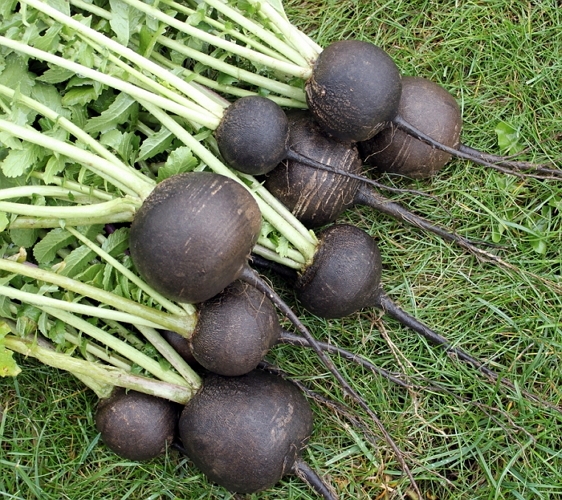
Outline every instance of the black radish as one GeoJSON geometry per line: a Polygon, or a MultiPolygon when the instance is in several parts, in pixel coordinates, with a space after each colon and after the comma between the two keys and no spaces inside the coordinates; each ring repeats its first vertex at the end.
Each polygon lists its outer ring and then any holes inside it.
{"type": "Polygon", "coordinates": [[[215,131],[215,136],[219,150],[224,160],[230,167],[242,172],[253,175],[260,175],[270,171],[287,156],[289,130],[287,118],[281,107],[268,98],[259,96],[249,96],[238,99],[226,109],[219,125],[215,131]]]}
{"type": "MultiPolygon", "coordinates": [[[[442,87],[425,78],[415,77],[402,77],[402,92],[398,112],[402,118],[437,141],[451,148],[459,148],[462,121],[461,110],[453,96],[442,87]]],[[[451,159],[451,155],[422,142],[394,126],[392,124],[370,139],[358,143],[359,151],[364,162],[374,166],[380,171],[415,178],[427,178],[435,174],[451,159]]]]}
{"type": "Polygon", "coordinates": [[[256,368],[270,348],[277,342],[280,326],[275,308],[262,292],[244,282],[236,280],[215,297],[200,304],[198,321],[193,335],[190,340],[192,354],[199,364],[212,372],[226,376],[242,375],[256,368]]]}
{"type": "MultiPolygon", "coordinates": [[[[265,187],[277,198],[306,226],[310,228],[320,227],[334,221],[347,209],[357,205],[364,205],[386,214],[402,222],[424,229],[473,252],[480,253],[472,241],[432,223],[406,209],[397,203],[383,196],[374,189],[357,178],[350,178],[342,174],[314,168],[297,161],[287,161],[280,164],[266,176],[265,187]]],[[[309,112],[290,115],[290,147],[304,156],[329,167],[334,166],[344,172],[349,172],[355,175],[361,171],[362,163],[356,145],[339,142],[326,137],[309,112]]]]}
{"type": "Polygon", "coordinates": [[[348,142],[364,141],[372,137],[389,123],[396,115],[401,93],[401,76],[398,68],[390,56],[383,50],[372,43],[356,40],[343,40],[332,43],[321,52],[314,64],[311,78],[307,81],[305,89],[308,106],[315,118],[326,133],[341,141],[348,142]]]}
{"type": "Polygon", "coordinates": [[[177,404],[162,398],[134,391],[117,388],[109,398],[100,400],[95,415],[96,428],[100,432],[101,438],[105,445],[118,455],[126,459],[142,461],[151,459],[163,454],[172,443],[176,431],[180,408],[177,404]]]}
{"type": "Polygon", "coordinates": [[[530,162],[509,160],[505,157],[489,154],[469,147],[461,143],[462,117],[460,109],[454,97],[440,85],[426,78],[404,76],[402,80],[402,92],[397,113],[384,129],[370,139],[358,142],[359,151],[364,162],[374,166],[380,171],[418,179],[429,178],[439,171],[453,156],[471,161],[509,174],[542,178],[558,177],[562,176],[561,171],[530,162]],[[521,171],[530,171],[523,175],[521,171]]]}
{"type": "Polygon", "coordinates": [[[212,374],[205,377],[202,389],[183,409],[179,422],[179,435],[187,454],[197,467],[211,480],[233,492],[249,494],[272,487],[284,476],[294,471],[295,464],[311,435],[313,422],[310,405],[298,388],[288,381],[269,373],[257,370],[238,377],[224,377],[212,374]]]}
{"type": "Polygon", "coordinates": [[[165,296],[178,302],[197,303],[211,298],[240,276],[259,234],[261,226],[261,215],[257,202],[245,188],[237,182],[227,177],[209,172],[191,172],[170,177],[157,185],[136,214],[130,229],[130,247],[131,257],[139,273],[148,284],[165,296]]]}
{"type": "MultiPolygon", "coordinates": [[[[412,154],[411,165],[403,168],[415,177],[431,176],[450,155],[468,160],[506,173],[523,177],[553,178],[562,176],[562,171],[527,162],[508,161],[506,158],[487,154],[456,143],[455,135],[460,133],[462,122],[453,102],[452,96],[446,96],[447,92],[427,80],[421,79],[413,84],[407,81],[411,88],[420,84],[420,94],[412,101],[411,95],[403,95],[405,84],[397,66],[389,55],[381,48],[368,42],[356,40],[342,40],[330,44],[319,54],[312,69],[312,74],[305,87],[308,106],[323,131],[337,140],[356,143],[371,140],[387,127],[391,138],[397,129],[445,154],[430,153],[431,158],[422,162],[429,164],[429,172],[425,175],[412,154]],[[530,170],[536,173],[522,174],[521,170],[530,170]],[[439,136],[444,133],[447,140],[441,140],[439,136]],[[419,109],[419,116],[413,108],[419,109]],[[435,102],[434,108],[430,102],[435,102]]],[[[398,156],[410,156],[409,150],[418,147],[402,140],[392,139],[396,144],[394,151],[399,151],[398,156]]],[[[367,146],[366,156],[376,153],[383,155],[384,145],[389,141],[388,134],[381,144],[375,144],[372,148],[367,146]]],[[[389,151],[383,163],[392,164],[393,152],[389,151]]],[[[394,162],[398,164],[403,160],[399,159],[394,162]]]]}
{"type": "MultiPolygon", "coordinates": [[[[318,235],[320,239],[319,248],[311,265],[304,269],[295,285],[296,294],[303,307],[315,315],[326,318],[334,318],[343,317],[365,308],[376,307],[425,338],[432,344],[440,346],[453,357],[469,364],[488,377],[514,390],[514,384],[509,380],[501,377],[482,362],[460,349],[453,346],[442,336],[403,310],[384,293],[381,280],[382,264],[379,249],[374,239],[367,233],[361,229],[348,224],[335,224],[322,230],[318,235]]],[[[531,392],[520,390],[527,398],[537,401],[543,401],[531,392]]]]}

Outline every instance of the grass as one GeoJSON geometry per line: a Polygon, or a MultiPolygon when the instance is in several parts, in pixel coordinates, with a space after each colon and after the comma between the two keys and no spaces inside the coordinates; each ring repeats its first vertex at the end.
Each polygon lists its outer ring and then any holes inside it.
{"type": "MultiPolygon", "coordinates": [[[[481,262],[457,248],[361,207],[348,211],[341,220],[361,225],[379,241],[384,261],[383,284],[388,294],[408,311],[506,377],[556,405],[561,405],[562,293],[528,273],[532,273],[561,286],[562,183],[513,178],[465,162],[453,161],[433,180],[408,183],[386,180],[430,193],[436,198],[390,195],[417,212],[473,238],[500,238],[497,253],[521,271],[514,272],[481,262]]],[[[343,361],[337,364],[371,405],[404,452],[426,499],[554,499],[562,497],[562,415],[524,398],[518,392],[501,389],[375,310],[366,310],[340,320],[319,320],[299,311],[317,337],[323,337],[363,355],[385,369],[402,374],[411,385],[408,390],[343,361]]],[[[326,0],[322,1],[287,1],[290,20],[322,45],[343,38],[355,37],[377,43],[390,53],[404,74],[424,76],[439,82],[460,101],[464,119],[463,142],[497,153],[494,127],[500,119],[519,129],[521,143],[532,148],[526,157],[541,160],[560,157],[559,135],[562,119],[561,54],[562,40],[558,35],[562,14],[554,2],[468,2],[444,4],[427,1],[326,0]]],[[[174,450],[163,458],[140,464],[117,458],[100,443],[92,421],[96,398],[71,377],[27,360],[19,360],[25,371],[15,379],[0,379],[0,499],[226,499],[234,496],[211,484],[174,450]]],[[[341,498],[381,499],[402,498],[411,492],[391,451],[377,431],[375,447],[340,414],[315,403],[316,426],[305,458],[331,482],[341,498]]],[[[342,395],[309,352],[281,345],[268,358],[319,393],[342,401],[342,395]]],[[[306,499],[315,497],[297,478],[289,477],[269,491],[247,497],[253,499],[306,499]]],[[[290,289],[275,280],[285,297],[294,303],[290,289]]]]}

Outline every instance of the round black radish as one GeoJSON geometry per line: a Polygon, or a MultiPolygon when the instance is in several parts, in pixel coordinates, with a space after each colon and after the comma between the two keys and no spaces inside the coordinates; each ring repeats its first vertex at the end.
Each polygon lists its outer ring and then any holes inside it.
{"type": "Polygon", "coordinates": [[[267,352],[278,340],[280,333],[280,326],[275,308],[270,300],[254,287],[244,282],[237,280],[215,297],[202,303],[199,308],[199,318],[191,340],[191,351],[200,365],[215,373],[226,376],[236,376],[245,374],[256,368],[267,352]]]}
{"type": "MultiPolygon", "coordinates": [[[[461,111],[454,97],[441,86],[427,79],[419,77],[402,77],[402,92],[398,112],[400,117],[438,142],[455,149],[459,146],[462,123],[461,111]]],[[[359,143],[358,147],[364,161],[381,171],[418,179],[431,177],[450,161],[451,155],[422,142],[404,131],[397,128],[392,124],[370,139],[359,143]]]]}
{"type": "Polygon", "coordinates": [[[191,172],[170,177],[157,185],[136,214],[130,229],[130,247],[131,257],[141,277],[156,290],[168,298],[179,302],[198,303],[210,299],[239,277],[246,265],[252,249],[258,238],[261,226],[261,214],[257,203],[249,192],[235,180],[210,172],[191,172]]]}
{"type": "Polygon", "coordinates": [[[397,113],[401,92],[401,77],[398,68],[392,59],[385,51],[369,42],[354,40],[343,40],[331,44],[321,52],[314,65],[312,76],[306,84],[306,97],[308,106],[322,128],[330,135],[341,141],[350,142],[364,141],[372,137],[392,120],[397,113]]]}
{"type": "Polygon", "coordinates": [[[187,454],[197,467],[211,480],[233,492],[249,494],[270,488],[293,469],[294,464],[307,442],[312,430],[312,412],[308,402],[297,387],[290,382],[270,373],[256,370],[239,377],[227,377],[211,374],[205,378],[200,392],[183,409],[179,423],[179,434],[187,454]]]}
{"type": "MultiPolygon", "coordinates": [[[[361,181],[335,173],[308,166],[298,161],[289,160],[280,164],[266,176],[265,187],[278,199],[306,226],[310,228],[319,227],[335,220],[341,213],[355,203],[355,194],[361,181]]],[[[289,117],[289,148],[299,154],[316,162],[355,174],[361,174],[362,163],[356,147],[348,143],[342,143],[325,136],[310,113],[297,113],[289,117]]]]}
{"type": "Polygon", "coordinates": [[[295,286],[296,294],[303,307],[313,314],[325,318],[338,318],[346,316],[363,308],[373,306],[380,291],[382,265],[380,253],[374,239],[366,232],[354,226],[346,224],[336,224],[318,232],[319,244],[313,262],[300,276],[295,286]]]}
{"type": "Polygon", "coordinates": [[[164,453],[173,440],[176,431],[179,415],[179,406],[173,402],[154,396],[134,391],[117,388],[109,398],[101,400],[98,405],[95,416],[96,427],[105,445],[118,455],[126,459],[143,461],[154,458],[164,453]]]}
{"type": "Polygon", "coordinates": [[[221,121],[215,132],[215,136],[221,154],[227,164],[232,168],[251,175],[261,175],[271,170],[286,157],[288,148],[289,127],[287,117],[282,109],[270,99],[259,96],[246,96],[238,99],[227,108],[221,121]]]}

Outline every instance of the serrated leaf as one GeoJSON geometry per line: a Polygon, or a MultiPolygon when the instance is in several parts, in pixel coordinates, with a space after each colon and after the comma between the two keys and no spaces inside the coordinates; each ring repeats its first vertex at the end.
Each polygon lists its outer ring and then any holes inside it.
{"type": "Polygon", "coordinates": [[[74,87],[67,91],[62,98],[62,104],[65,106],[76,106],[74,105],[86,106],[90,102],[96,99],[98,95],[96,89],[92,86],[86,86],[82,87],[74,87]]]}
{"type": "Polygon", "coordinates": [[[73,278],[79,273],[83,271],[96,256],[95,252],[83,245],[71,251],[70,254],[65,257],[64,261],[64,265],[59,273],[61,275],[73,278]]]}
{"type": "Polygon", "coordinates": [[[13,244],[19,247],[30,248],[34,245],[37,240],[38,236],[38,229],[11,229],[9,232],[10,238],[13,244]]]}
{"type": "Polygon", "coordinates": [[[105,132],[115,128],[115,126],[126,122],[134,108],[138,106],[135,100],[126,94],[120,93],[107,109],[98,116],[90,119],[85,127],[85,131],[89,133],[105,132]]]}
{"type": "Polygon", "coordinates": [[[63,171],[67,162],[67,158],[63,156],[54,154],[49,158],[45,167],[44,174],[44,183],[48,184],[52,183],[55,176],[59,173],[63,171]]]}
{"type": "Polygon", "coordinates": [[[56,84],[64,82],[70,79],[74,74],[74,72],[66,69],[59,66],[52,66],[41,75],[36,80],[42,82],[49,84],[56,84]]]}
{"type": "Polygon", "coordinates": [[[11,150],[6,157],[0,164],[0,168],[6,177],[14,178],[22,175],[32,168],[38,159],[41,151],[40,147],[30,143],[23,143],[23,148],[20,150],[11,150]]]}
{"type": "Polygon", "coordinates": [[[164,166],[160,167],[157,174],[157,181],[159,182],[173,175],[180,173],[192,171],[198,164],[198,160],[193,155],[190,148],[182,146],[177,148],[169,154],[168,158],[164,166]]]}
{"type": "Polygon", "coordinates": [[[43,51],[50,52],[54,51],[58,45],[60,39],[59,35],[62,25],[54,24],[46,30],[44,34],[37,37],[31,40],[31,44],[36,48],[43,51]]]}
{"type": "Polygon", "coordinates": [[[37,243],[33,249],[33,254],[36,260],[40,264],[46,264],[54,260],[57,251],[62,248],[70,244],[75,238],[67,231],[61,228],[55,228],[50,231],[37,243]]]}
{"type": "Polygon", "coordinates": [[[100,287],[102,282],[102,275],[105,265],[103,264],[94,264],[81,273],[77,274],[74,278],[75,279],[85,283],[100,287]]]}
{"type": "Polygon", "coordinates": [[[167,150],[171,145],[174,139],[174,135],[166,128],[162,128],[157,132],[142,142],[138,154],[137,161],[142,161],[153,157],[167,150]]]}
{"type": "Polygon", "coordinates": [[[112,14],[112,18],[110,20],[110,25],[116,36],[118,42],[125,46],[128,46],[130,35],[135,31],[144,15],[141,11],[132,7],[120,0],[110,0],[110,6],[112,14]]]}
{"type": "Polygon", "coordinates": [[[118,229],[111,234],[103,241],[102,245],[102,249],[114,257],[124,252],[128,248],[129,244],[129,228],[123,227],[118,229]]]}
{"type": "MultiPolygon", "coordinates": [[[[0,296],[0,313],[1,317],[6,318],[13,319],[13,316],[11,308],[11,301],[8,297],[4,296],[0,296]]],[[[1,345],[1,341],[0,339],[0,343],[1,345]]]]}
{"type": "Polygon", "coordinates": [[[26,59],[14,53],[7,55],[5,62],[5,66],[0,76],[0,84],[12,89],[18,89],[24,95],[30,95],[32,87],[36,83],[29,73],[26,59]]]}
{"type": "Polygon", "coordinates": [[[66,118],[70,118],[71,114],[69,110],[62,105],[62,99],[59,90],[52,85],[40,82],[37,82],[32,90],[31,97],[42,104],[48,107],[60,115],[66,118]]]}

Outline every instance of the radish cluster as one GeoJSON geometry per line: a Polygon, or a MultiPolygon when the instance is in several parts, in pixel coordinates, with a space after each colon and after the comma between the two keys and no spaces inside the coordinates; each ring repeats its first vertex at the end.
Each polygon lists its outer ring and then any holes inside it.
{"type": "MultiPolygon", "coordinates": [[[[367,42],[345,41],[333,43],[320,54],[305,89],[309,111],[288,114],[267,98],[255,96],[242,98],[230,105],[214,134],[222,157],[232,168],[251,175],[263,175],[265,185],[306,227],[321,228],[315,256],[294,273],[294,293],[304,309],[323,318],[341,318],[367,307],[378,307],[422,336],[501,383],[512,386],[466,352],[451,346],[446,339],[400,309],[383,293],[381,256],[375,240],[362,229],[336,222],[342,211],[362,203],[470,248],[470,242],[411,214],[372,190],[360,173],[364,162],[373,163],[381,171],[419,178],[434,175],[454,154],[472,156],[460,144],[461,117],[457,104],[446,91],[425,79],[402,77],[394,61],[381,49],[367,42]]],[[[209,172],[192,172],[171,177],[157,186],[137,212],[130,231],[130,251],[135,267],[145,281],[164,296],[176,302],[198,304],[198,325],[189,340],[168,335],[169,341],[204,373],[203,387],[174,420],[180,449],[212,480],[236,493],[255,493],[273,485],[289,472],[305,476],[300,455],[312,433],[312,411],[307,401],[294,384],[256,368],[275,344],[285,342],[312,348],[347,391],[371,417],[370,409],[348,385],[323,352],[335,350],[315,340],[289,308],[248,264],[262,226],[258,203],[240,182],[209,172]],[[273,303],[303,335],[299,340],[282,330],[273,303]]],[[[125,454],[104,425],[113,411],[111,401],[99,406],[98,425],[104,441],[117,452],[134,459],[152,458],[152,453],[125,454]]],[[[171,445],[168,431],[158,436],[155,451],[171,445]]],[[[332,498],[328,487],[320,486],[324,498],[332,498]]],[[[476,162],[489,163],[475,155],[476,162]]]]}

